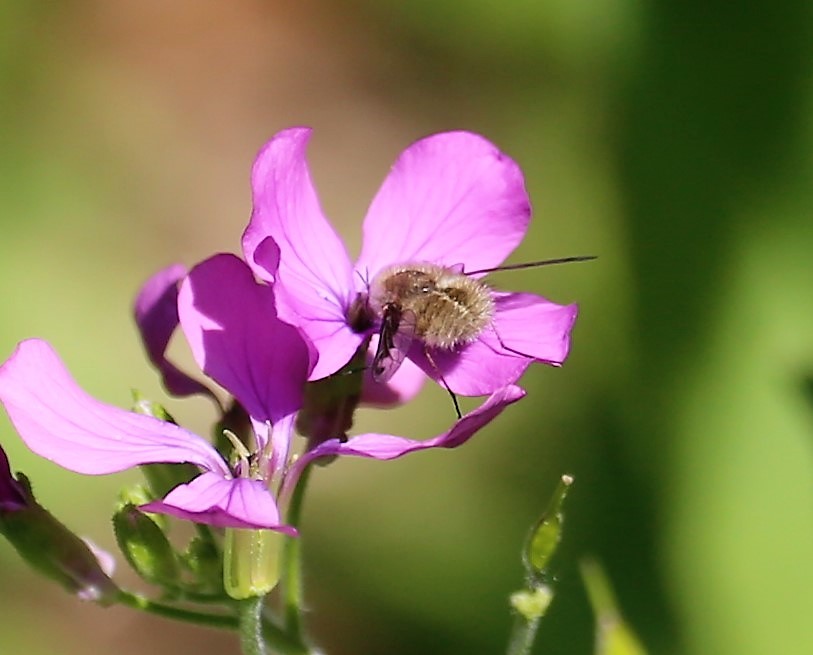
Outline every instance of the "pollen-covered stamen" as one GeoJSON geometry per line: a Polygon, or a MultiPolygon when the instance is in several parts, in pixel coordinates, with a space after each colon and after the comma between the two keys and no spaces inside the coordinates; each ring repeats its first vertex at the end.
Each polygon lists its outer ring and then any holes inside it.
{"type": "Polygon", "coordinates": [[[234,433],[227,429],[225,429],[222,434],[227,438],[234,448],[229,458],[230,467],[235,477],[254,479],[263,479],[261,462],[256,453],[251,453],[242,441],[234,433]]]}

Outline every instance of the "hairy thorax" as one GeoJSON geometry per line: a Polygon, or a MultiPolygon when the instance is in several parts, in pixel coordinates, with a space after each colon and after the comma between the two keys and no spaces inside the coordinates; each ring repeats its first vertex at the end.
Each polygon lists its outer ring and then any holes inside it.
{"type": "Polygon", "coordinates": [[[381,271],[371,282],[369,301],[371,310],[380,318],[387,309],[397,309],[402,317],[402,323],[414,322],[414,336],[430,347],[449,350],[473,342],[492,321],[494,314],[494,302],[490,288],[478,280],[448,268],[432,264],[420,263],[409,263],[389,267],[381,271]]]}

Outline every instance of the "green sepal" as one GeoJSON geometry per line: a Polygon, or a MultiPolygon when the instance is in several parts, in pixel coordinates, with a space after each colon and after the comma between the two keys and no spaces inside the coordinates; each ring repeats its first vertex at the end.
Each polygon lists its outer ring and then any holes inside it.
{"type": "Polygon", "coordinates": [[[179,569],[177,557],[162,528],[148,515],[140,511],[132,504],[127,503],[113,515],[114,532],[119,547],[128,563],[145,581],[162,586],[171,587],[177,585],[179,578],[179,569]]]}
{"type": "Polygon", "coordinates": [[[552,496],[547,509],[532,529],[523,551],[523,561],[528,577],[532,580],[539,580],[543,578],[561,540],[563,519],[562,507],[568,491],[573,481],[572,476],[563,475],[552,496]]]}
{"type": "Polygon", "coordinates": [[[646,655],[646,651],[636,635],[626,623],[618,610],[617,605],[610,583],[601,567],[595,562],[591,560],[585,560],[581,567],[582,575],[595,616],[596,624],[596,655],[646,655]]]}
{"type": "Polygon", "coordinates": [[[536,621],[544,615],[553,599],[553,591],[548,585],[540,584],[536,588],[521,590],[513,593],[510,597],[510,603],[513,609],[518,613],[527,621],[536,621]]]}
{"type": "Polygon", "coordinates": [[[0,531],[17,551],[33,568],[61,585],[65,589],[83,599],[106,605],[116,603],[121,591],[102,568],[96,555],[85,541],[71,531],[35,500],[28,477],[17,472],[17,483],[25,498],[24,506],[8,511],[0,512],[0,531]]]}
{"type": "Polygon", "coordinates": [[[217,544],[208,533],[206,536],[196,536],[190,542],[185,552],[180,556],[185,567],[192,575],[195,581],[195,589],[200,592],[221,595],[225,593],[223,575],[223,561],[217,544]]]}
{"type": "Polygon", "coordinates": [[[226,535],[223,575],[224,585],[227,595],[237,600],[266,595],[278,584],[280,577],[280,557],[286,536],[276,531],[266,530],[227,528],[226,535]]]}

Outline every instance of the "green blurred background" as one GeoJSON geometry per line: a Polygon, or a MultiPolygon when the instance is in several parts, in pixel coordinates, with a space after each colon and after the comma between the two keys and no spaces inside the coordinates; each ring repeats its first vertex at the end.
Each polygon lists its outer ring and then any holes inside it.
{"type": "MultiPolygon", "coordinates": [[[[304,529],[311,630],[328,653],[502,653],[510,624],[506,596],[522,582],[517,549],[562,472],[574,474],[563,548],[556,560],[557,594],[534,653],[591,654],[593,622],[577,568],[587,554],[603,562],[628,619],[652,653],[739,655],[813,653],[813,71],[813,6],[802,0],[650,0],[478,0],[232,1],[0,1],[0,350],[4,358],[21,338],[37,335],[53,342],[84,387],[107,402],[127,406],[131,386],[158,400],[165,397],[140,351],[129,313],[133,293],[154,269],[176,260],[191,264],[216,251],[236,249],[250,210],[248,175],[254,153],[277,129],[301,123],[316,128],[309,156],[324,206],[356,253],[364,210],[393,159],[410,141],[432,132],[460,128],[483,132],[523,165],[536,214],[529,235],[511,261],[579,254],[599,254],[598,262],[505,274],[499,283],[582,305],[571,358],[561,370],[536,367],[523,378],[531,396],[459,451],[427,452],[389,463],[344,460],[318,472],[307,502],[304,529]]],[[[0,543],[0,653],[236,653],[233,637],[81,603],[26,570],[6,542],[0,543]]],[[[0,437],[16,468],[32,477],[39,500],[77,531],[112,549],[108,514],[118,487],[136,476],[93,478],[69,474],[27,452],[3,418],[0,437]]],[[[359,429],[388,429],[428,437],[447,426],[452,411],[443,392],[428,388],[417,403],[393,413],[365,410],[359,429]]],[[[188,426],[204,432],[214,416],[204,401],[167,402],[188,426]]]]}

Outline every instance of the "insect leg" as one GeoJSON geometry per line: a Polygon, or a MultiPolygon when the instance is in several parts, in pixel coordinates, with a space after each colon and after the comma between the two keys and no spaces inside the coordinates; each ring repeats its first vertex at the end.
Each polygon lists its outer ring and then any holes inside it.
{"type": "MultiPolygon", "coordinates": [[[[501,337],[497,331],[495,326],[491,324],[490,328],[495,336],[501,348],[510,353],[526,358],[541,362],[545,362],[549,360],[543,360],[536,357],[527,353],[520,351],[509,346],[503,341],[501,337]]],[[[549,362],[555,364],[555,362],[549,362]]]]}
{"type": "Polygon", "coordinates": [[[431,355],[428,348],[424,347],[424,353],[427,359],[434,369],[438,376],[439,380],[450,396],[452,400],[458,420],[462,418],[462,414],[460,409],[458,400],[456,394],[452,391],[431,355]]]}

